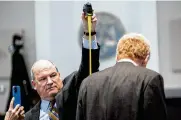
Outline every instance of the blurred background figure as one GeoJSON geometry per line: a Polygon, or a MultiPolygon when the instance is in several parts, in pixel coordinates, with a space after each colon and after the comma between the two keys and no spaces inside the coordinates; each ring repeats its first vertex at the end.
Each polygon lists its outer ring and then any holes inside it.
{"type": "Polygon", "coordinates": [[[28,73],[25,61],[24,62],[24,58],[21,52],[21,48],[22,50],[24,46],[23,42],[24,44],[23,33],[22,35],[16,34],[15,33],[12,37],[12,68],[10,84],[10,90],[9,99],[7,103],[6,111],[8,110],[10,101],[11,101],[12,97],[12,87],[16,85],[20,86],[21,90],[21,98],[22,104],[20,105],[24,106],[24,108],[25,112],[29,110],[32,106],[33,104],[33,100],[36,98],[33,96],[36,96],[36,92],[32,89],[28,73]]]}

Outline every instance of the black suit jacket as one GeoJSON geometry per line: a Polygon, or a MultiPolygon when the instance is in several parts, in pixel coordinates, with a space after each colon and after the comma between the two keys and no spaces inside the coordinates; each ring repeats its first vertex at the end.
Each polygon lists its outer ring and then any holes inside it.
{"type": "MultiPolygon", "coordinates": [[[[82,58],[80,66],[78,71],[76,71],[71,74],[64,79],[63,82],[64,85],[61,91],[57,94],[56,98],[56,102],[59,113],[60,120],[75,120],[76,114],[77,98],[80,85],[84,78],[86,78],[89,74],[89,50],[84,48],[82,50],[82,58]]],[[[39,102],[29,111],[25,114],[25,120],[39,120],[40,110],[40,102],[39,102]]],[[[95,50],[92,49],[92,72],[97,72],[99,67],[99,50],[100,50],[99,48],[95,50]]]]}
{"type": "Polygon", "coordinates": [[[102,71],[95,73],[88,77],[83,81],[79,91],[76,120],[167,120],[167,115],[165,101],[165,95],[164,90],[163,79],[161,75],[153,71],[143,67],[135,66],[129,62],[120,62],[115,65],[102,71]]]}

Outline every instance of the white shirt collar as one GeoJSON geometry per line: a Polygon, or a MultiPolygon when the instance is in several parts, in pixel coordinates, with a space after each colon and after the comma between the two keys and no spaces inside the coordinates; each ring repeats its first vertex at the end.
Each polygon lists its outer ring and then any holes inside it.
{"type": "Polygon", "coordinates": [[[41,100],[41,111],[42,109],[45,113],[47,111],[49,107],[50,101],[45,100],[41,100]]]}
{"type": "Polygon", "coordinates": [[[117,62],[130,62],[134,64],[136,66],[138,66],[138,64],[132,60],[130,59],[121,59],[117,62]]]}

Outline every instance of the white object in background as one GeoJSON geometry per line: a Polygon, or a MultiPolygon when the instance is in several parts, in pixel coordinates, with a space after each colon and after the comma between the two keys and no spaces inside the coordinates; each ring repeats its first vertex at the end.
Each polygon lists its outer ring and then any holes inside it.
{"type": "Polygon", "coordinates": [[[4,85],[0,85],[0,94],[5,93],[5,89],[4,85]]]}

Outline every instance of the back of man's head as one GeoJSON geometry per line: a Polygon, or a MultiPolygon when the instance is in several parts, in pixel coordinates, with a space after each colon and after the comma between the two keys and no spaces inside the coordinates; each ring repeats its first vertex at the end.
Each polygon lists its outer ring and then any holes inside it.
{"type": "Polygon", "coordinates": [[[118,43],[117,46],[116,60],[118,61],[122,59],[130,59],[134,61],[143,61],[149,57],[150,55],[150,44],[148,40],[149,39],[146,39],[143,35],[136,33],[130,33],[126,34],[122,37],[121,38],[118,43]]]}

